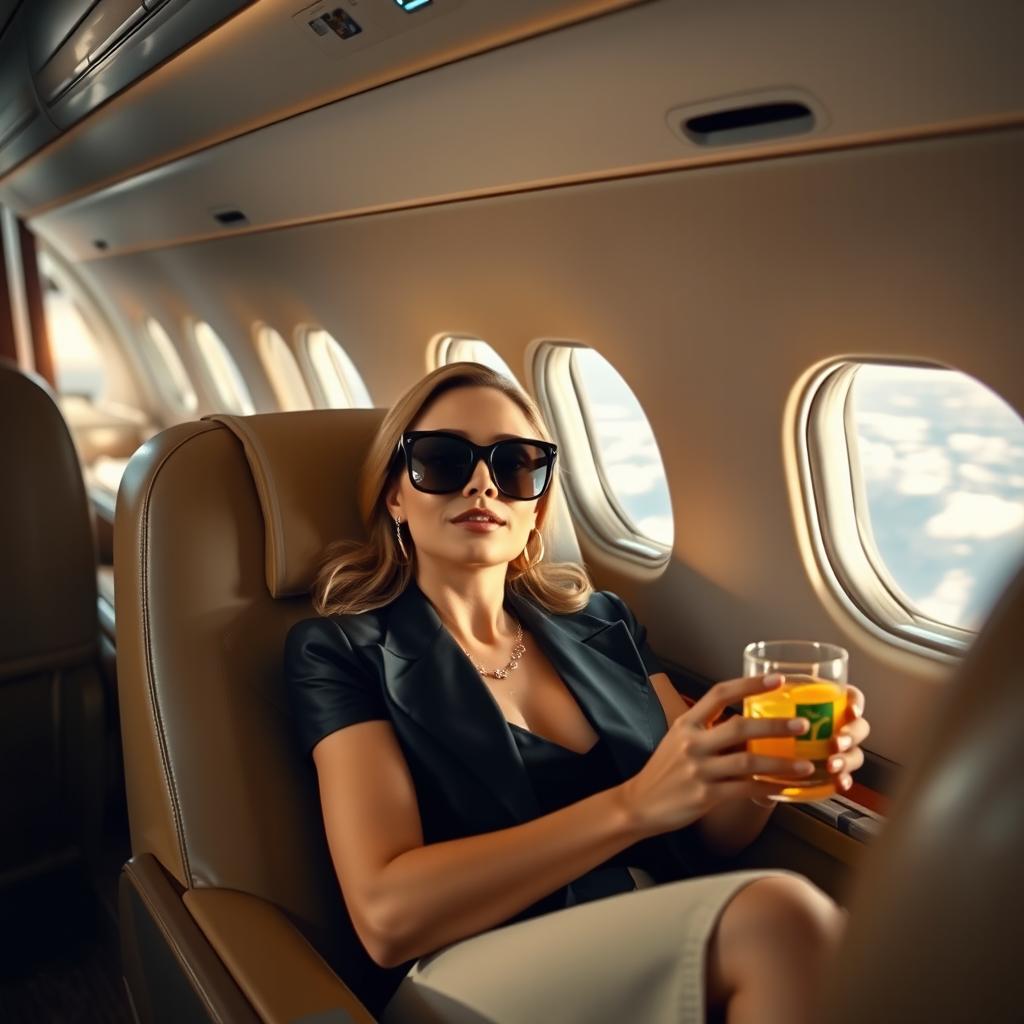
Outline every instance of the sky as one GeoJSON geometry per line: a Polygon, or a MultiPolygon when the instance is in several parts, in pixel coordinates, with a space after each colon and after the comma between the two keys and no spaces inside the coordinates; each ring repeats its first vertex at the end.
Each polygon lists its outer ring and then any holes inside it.
{"type": "Polygon", "coordinates": [[[877,366],[859,369],[852,391],[852,409],[872,533],[881,558],[911,604],[923,613],[946,623],[976,630],[1024,557],[1024,422],[993,392],[958,371],[877,366]]]}

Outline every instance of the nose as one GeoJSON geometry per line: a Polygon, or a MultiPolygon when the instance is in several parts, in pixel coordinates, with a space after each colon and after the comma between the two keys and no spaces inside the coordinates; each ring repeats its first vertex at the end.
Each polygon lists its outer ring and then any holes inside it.
{"type": "Polygon", "coordinates": [[[463,496],[470,496],[482,493],[496,498],[498,492],[491,477],[489,467],[484,459],[480,457],[475,466],[472,475],[462,490],[463,496]]]}

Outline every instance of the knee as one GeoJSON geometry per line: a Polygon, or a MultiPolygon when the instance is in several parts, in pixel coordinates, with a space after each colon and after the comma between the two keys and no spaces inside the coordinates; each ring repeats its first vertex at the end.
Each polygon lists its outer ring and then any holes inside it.
{"type": "Polygon", "coordinates": [[[753,939],[764,936],[773,943],[792,951],[793,947],[808,948],[824,953],[837,946],[845,926],[846,914],[830,897],[808,879],[791,874],[760,879],[743,888],[732,900],[723,915],[722,923],[731,932],[753,939]]]}

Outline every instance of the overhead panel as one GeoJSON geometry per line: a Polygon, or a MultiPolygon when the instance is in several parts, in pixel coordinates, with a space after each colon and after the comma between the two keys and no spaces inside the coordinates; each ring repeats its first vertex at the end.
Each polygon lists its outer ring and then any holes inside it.
{"type": "Polygon", "coordinates": [[[93,8],[100,4],[101,0],[28,0],[24,7],[32,9],[28,16],[25,43],[31,70],[37,73],[64,44],[93,8]]]}
{"type": "Polygon", "coordinates": [[[0,40],[0,175],[57,136],[58,131],[36,98],[25,42],[26,24],[31,5],[23,4],[10,20],[0,40]]]}
{"type": "Polygon", "coordinates": [[[764,16],[776,27],[776,46],[764,47],[765,24],[737,22],[716,7],[697,21],[688,2],[644,4],[475,56],[321,107],[164,165],[30,218],[32,227],[73,260],[214,238],[231,231],[251,231],[494,194],[738,160],[765,159],[912,137],[1008,125],[1024,121],[1024,90],[1017,42],[1024,27],[1024,7],[1006,4],[999,18],[978,25],[952,0],[945,0],[944,43],[914,51],[920,18],[940,0],[908,0],[888,20],[889,60],[876,59],[869,92],[856,54],[870,50],[878,31],[841,0],[829,5],[828,35],[818,22],[808,23],[803,0],[779,1],[764,16]],[[718,59],[728,45],[735,60],[718,59]]]}
{"type": "MultiPolygon", "coordinates": [[[[36,86],[53,122],[66,129],[109,98],[235,12],[247,6],[251,0],[98,0],[35,75],[36,86]]],[[[44,8],[37,8],[37,16],[44,17],[44,8]]]]}
{"type": "Polygon", "coordinates": [[[5,24],[4,17],[14,11],[0,40],[0,175],[14,167],[125,87],[253,0],[34,0],[19,7],[0,6],[0,30],[5,24]]]}

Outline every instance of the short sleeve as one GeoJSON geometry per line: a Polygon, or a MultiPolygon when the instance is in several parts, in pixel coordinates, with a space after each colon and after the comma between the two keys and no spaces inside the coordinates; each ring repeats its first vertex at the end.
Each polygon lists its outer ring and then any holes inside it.
{"type": "Polygon", "coordinates": [[[390,719],[377,677],[355,652],[343,630],[329,618],[313,618],[297,622],[287,634],[284,663],[287,697],[295,731],[304,754],[309,755],[320,739],[342,728],[365,721],[390,719]]]}
{"type": "Polygon", "coordinates": [[[664,667],[652,650],[648,641],[646,628],[639,622],[623,600],[617,595],[610,591],[601,591],[611,602],[628,628],[648,675],[666,672],[664,667]]]}

